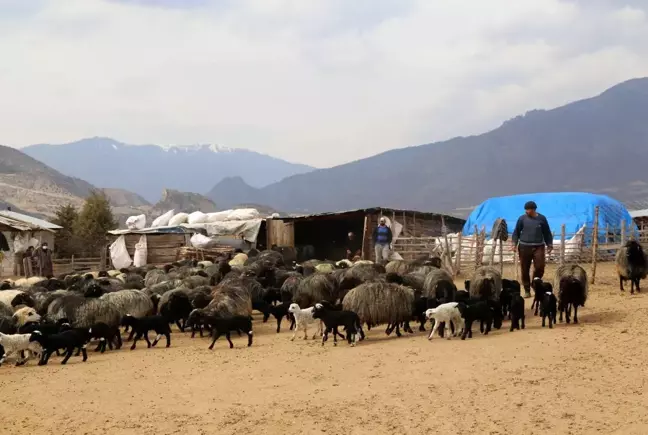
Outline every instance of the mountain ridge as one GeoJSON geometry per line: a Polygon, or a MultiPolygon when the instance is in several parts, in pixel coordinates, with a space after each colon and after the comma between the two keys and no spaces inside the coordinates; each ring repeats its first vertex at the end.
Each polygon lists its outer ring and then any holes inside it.
{"type": "Polygon", "coordinates": [[[86,180],[95,185],[128,190],[139,195],[152,204],[158,201],[160,192],[166,188],[184,192],[205,193],[215,184],[223,178],[233,176],[243,177],[251,186],[262,187],[294,174],[314,170],[310,166],[292,163],[270,156],[249,150],[231,148],[208,144],[164,146],[154,145],[130,145],[105,137],[95,137],[60,145],[41,144],[24,147],[21,151],[61,172],[86,180]]]}
{"type": "Polygon", "coordinates": [[[390,150],[371,157],[329,168],[294,175],[260,189],[237,185],[237,194],[244,192],[247,196],[233,198],[226,186],[217,184],[209,191],[209,197],[220,205],[244,202],[261,202],[275,208],[288,211],[317,212],[382,205],[408,209],[431,210],[450,213],[476,205],[490,197],[528,192],[581,190],[609,194],[625,202],[648,196],[648,176],[643,169],[648,163],[648,124],[643,119],[648,110],[648,78],[639,78],[620,83],[593,97],[577,101],[552,109],[532,110],[503,122],[499,127],[483,134],[457,137],[444,141],[390,150]]]}

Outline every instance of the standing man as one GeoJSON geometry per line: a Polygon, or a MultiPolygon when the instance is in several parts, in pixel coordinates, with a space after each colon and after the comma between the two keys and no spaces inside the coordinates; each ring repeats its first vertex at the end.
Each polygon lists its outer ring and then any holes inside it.
{"type": "Polygon", "coordinates": [[[373,235],[373,239],[375,247],[376,263],[378,264],[382,262],[383,260],[388,261],[390,254],[390,245],[392,241],[392,233],[390,228],[386,224],[386,219],[383,217],[381,217],[378,226],[374,230],[373,235]]]}
{"type": "Polygon", "coordinates": [[[522,280],[525,291],[525,297],[529,299],[531,282],[530,273],[531,263],[533,262],[534,269],[533,273],[533,277],[542,278],[544,274],[545,264],[545,245],[548,253],[551,253],[553,246],[553,239],[547,219],[544,215],[537,213],[537,206],[534,201],[530,201],[525,204],[525,214],[519,217],[515,228],[512,235],[513,251],[517,246],[519,254],[522,280]]]}
{"type": "Polygon", "coordinates": [[[27,278],[33,276],[32,258],[33,252],[33,246],[29,246],[23,255],[22,260],[24,275],[27,278]]]}
{"type": "Polygon", "coordinates": [[[356,258],[360,258],[362,254],[362,250],[360,242],[356,238],[354,232],[349,232],[348,235],[347,245],[346,252],[346,258],[351,261],[355,261],[356,258]]]}
{"type": "Polygon", "coordinates": [[[53,266],[52,262],[51,253],[48,248],[48,245],[45,241],[41,246],[35,250],[33,255],[36,260],[39,276],[49,277],[53,276],[53,266]]]}

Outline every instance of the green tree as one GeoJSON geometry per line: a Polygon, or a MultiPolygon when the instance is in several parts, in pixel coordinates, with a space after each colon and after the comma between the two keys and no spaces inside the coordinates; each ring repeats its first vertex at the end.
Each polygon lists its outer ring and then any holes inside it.
{"type": "Polygon", "coordinates": [[[69,204],[60,206],[55,212],[55,217],[53,220],[54,223],[62,227],[62,229],[58,230],[55,235],[55,250],[59,257],[70,257],[73,255],[78,255],[79,244],[75,233],[74,228],[78,219],[78,211],[73,205],[69,204]]]}
{"type": "Polygon", "coordinates": [[[116,229],[117,225],[112,213],[109,200],[103,192],[99,191],[93,191],[86,199],[74,227],[74,231],[82,247],[83,252],[87,255],[100,255],[101,251],[107,242],[107,231],[116,229]]]}

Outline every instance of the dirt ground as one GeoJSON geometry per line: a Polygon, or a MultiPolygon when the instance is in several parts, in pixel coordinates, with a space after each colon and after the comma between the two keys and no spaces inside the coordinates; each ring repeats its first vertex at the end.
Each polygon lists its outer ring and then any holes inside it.
{"type": "Polygon", "coordinates": [[[430,343],[423,332],[400,338],[384,336],[384,326],[369,332],[368,339],[352,349],[344,342],[334,348],[330,339],[323,348],[318,340],[289,340],[292,334],[285,328],[277,335],[273,322],[255,322],[255,343],[247,349],[245,337],[233,337],[235,348],[230,350],[225,339],[219,340],[213,351],[208,351],[208,339],[190,338],[188,334],[173,333],[171,348],[146,349],[144,342],[133,352],[126,348],[102,355],[91,352],[86,363],[75,357],[64,367],[55,356],[45,368],[31,360],[26,367],[0,366],[0,432],[10,434],[58,433],[109,434],[236,434],[253,432],[269,434],[405,434],[412,433],[539,434],[648,434],[648,395],[643,394],[648,380],[647,294],[620,294],[612,265],[598,265],[597,284],[590,289],[590,298],[579,314],[580,324],[541,328],[540,319],[531,315],[527,300],[527,329],[508,333],[508,323],[488,336],[477,335],[465,341],[434,338],[430,343]]]}

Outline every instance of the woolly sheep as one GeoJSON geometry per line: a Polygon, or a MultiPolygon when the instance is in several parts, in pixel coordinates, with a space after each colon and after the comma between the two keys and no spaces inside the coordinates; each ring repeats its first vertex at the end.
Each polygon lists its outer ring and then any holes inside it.
{"type": "Polygon", "coordinates": [[[631,280],[631,294],[634,294],[634,288],[640,293],[640,281],[648,275],[648,260],[642,247],[636,240],[630,240],[621,248],[617,251],[615,259],[616,267],[619,277],[620,290],[624,292],[624,281],[631,280]]]}
{"type": "Polygon", "coordinates": [[[396,335],[400,337],[399,324],[410,320],[412,316],[412,308],[414,301],[414,291],[404,286],[379,280],[362,284],[347,293],[342,302],[343,309],[357,313],[361,322],[371,325],[386,324],[396,326],[396,335]]]}
{"type": "Polygon", "coordinates": [[[15,312],[13,315],[13,320],[16,327],[20,327],[30,322],[37,322],[41,321],[41,316],[37,313],[35,309],[30,307],[23,307],[15,312]]]}
{"type": "Polygon", "coordinates": [[[476,269],[470,282],[469,292],[472,298],[479,299],[489,299],[494,301],[498,301],[502,290],[502,278],[500,272],[492,266],[482,266],[476,269]]]}
{"type": "Polygon", "coordinates": [[[426,318],[431,320],[434,319],[434,327],[427,339],[432,340],[434,334],[438,329],[441,323],[445,324],[444,337],[445,335],[449,341],[450,337],[450,322],[453,322],[455,329],[453,336],[457,336],[459,330],[464,328],[464,322],[458,307],[458,302],[449,302],[440,305],[435,308],[428,309],[425,313],[426,318]]]}
{"type": "Polygon", "coordinates": [[[244,266],[246,261],[248,260],[248,256],[246,254],[242,253],[237,253],[239,254],[235,255],[233,259],[229,261],[229,265],[232,266],[244,266]]]}
{"type": "Polygon", "coordinates": [[[307,329],[309,324],[318,323],[318,329],[312,338],[314,339],[322,334],[322,322],[317,320],[313,317],[313,313],[314,307],[304,308],[306,309],[301,309],[297,303],[291,303],[287,311],[294,316],[295,320],[295,326],[293,336],[291,337],[291,341],[294,340],[297,333],[302,328],[304,332],[304,340],[308,339],[307,338],[307,329]]]}
{"type": "Polygon", "coordinates": [[[62,319],[67,319],[74,328],[89,328],[98,323],[104,323],[109,326],[119,326],[121,319],[119,309],[111,302],[107,300],[96,298],[86,299],[77,295],[66,295],[52,302],[48,308],[48,312],[47,316],[50,321],[56,321],[62,319]]]}
{"type": "Polygon", "coordinates": [[[174,322],[179,330],[183,333],[186,326],[188,317],[193,308],[188,295],[183,287],[164,293],[161,297],[158,304],[158,311],[169,323],[174,322]]]}
{"type": "Polygon", "coordinates": [[[426,277],[423,286],[422,296],[432,299],[437,299],[441,302],[445,303],[453,301],[456,290],[452,276],[447,271],[440,269],[433,269],[426,277]]]}
{"type": "Polygon", "coordinates": [[[330,274],[313,274],[303,279],[300,283],[296,294],[293,300],[301,307],[308,307],[314,305],[315,303],[323,300],[335,303],[338,297],[337,293],[336,284],[333,278],[330,274]]]}
{"type": "Polygon", "coordinates": [[[34,302],[32,298],[29,294],[24,291],[20,290],[5,290],[0,292],[0,302],[8,306],[12,307],[16,307],[21,305],[34,306],[34,302]]]}
{"type": "Polygon", "coordinates": [[[4,303],[0,302],[0,317],[3,316],[8,317],[12,317],[14,313],[13,309],[8,305],[4,303]]]}
{"type": "Polygon", "coordinates": [[[0,332],[0,344],[4,349],[4,355],[0,355],[0,364],[8,357],[14,354],[25,352],[26,354],[25,358],[16,363],[17,366],[25,364],[31,355],[40,355],[43,351],[42,347],[37,343],[30,342],[31,334],[17,334],[7,335],[0,332]]]}
{"type": "Polygon", "coordinates": [[[575,265],[563,265],[556,269],[554,277],[554,288],[558,288],[558,310],[560,313],[559,321],[562,322],[563,318],[563,312],[565,312],[566,322],[570,324],[571,308],[574,307],[574,323],[578,323],[577,310],[579,306],[585,306],[588,294],[588,284],[587,273],[581,266],[575,265]]]}
{"type": "Polygon", "coordinates": [[[136,317],[142,317],[153,313],[154,307],[152,300],[147,294],[139,290],[122,290],[115,292],[106,294],[100,297],[100,300],[104,300],[112,303],[118,310],[120,318],[128,314],[130,314],[136,317]]]}

